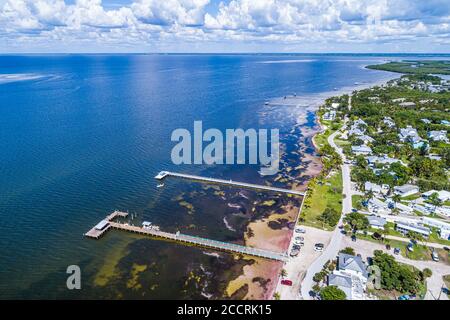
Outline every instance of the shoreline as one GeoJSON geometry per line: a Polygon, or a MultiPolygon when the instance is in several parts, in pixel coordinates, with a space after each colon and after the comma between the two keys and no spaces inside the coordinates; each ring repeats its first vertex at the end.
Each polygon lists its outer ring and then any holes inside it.
{"type": "MultiPolygon", "coordinates": [[[[310,162],[317,161],[320,165],[320,170],[313,170],[309,164],[300,176],[309,175],[309,179],[300,185],[294,185],[290,187],[297,190],[305,190],[308,184],[311,179],[318,176],[322,170],[321,164],[322,164],[320,155],[313,155],[319,151],[319,149],[315,141],[316,136],[324,132],[327,127],[322,123],[317,115],[318,108],[325,103],[326,99],[336,96],[339,96],[368,88],[385,84],[389,81],[398,77],[397,75],[371,83],[366,83],[354,86],[347,87],[334,91],[322,93],[318,95],[319,101],[308,107],[314,108],[315,122],[318,128],[313,131],[304,141],[298,141],[306,145],[309,137],[315,153],[310,154],[305,152],[302,156],[302,160],[309,158],[310,162]]],[[[275,292],[282,268],[285,265],[280,262],[278,267],[274,267],[272,262],[259,261],[259,262],[243,267],[243,273],[238,277],[230,281],[227,288],[227,291],[230,285],[235,287],[237,283],[245,284],[249,284],[250,277],[256,273],[268,275],[270,281],[265,284],[264,292],[258,297],[254,297],[258,290],[249,290],[246,298],[253,298],[267,300],[272,300],[275,292]]],[[[271,234],[267,234],[266,221],[278,216],[277,212],[273,212],[266,218],[250,223],[248,227],[252,226],[256,226],[253,237],[245,237],[245,245],[252,245],[256,244],[260,245],[266,242],[276,243],[280,241],[278,246],[276,245],[269,249],[280,251],[287,251],[293,236],[293,230],[289,229],[280,229],[277,235],[271,234]]],[[[301,206],[297,211],[293,220],[296,223],[300,214],[301,206]]],[[[302,133],[301,137],[306,138],[302,133]]]]}

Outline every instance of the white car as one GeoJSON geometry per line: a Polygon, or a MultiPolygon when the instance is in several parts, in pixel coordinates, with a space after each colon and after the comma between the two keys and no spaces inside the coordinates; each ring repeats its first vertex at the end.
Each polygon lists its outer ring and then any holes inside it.
{"type": "Polygon", "coordinates": [[[303,242],[299,240],[295,240],[294,243],[294,245],[302,246],[305,244],[303,242]]]}
{"type": "Polygon", "coordinates": [[[433,251],[432,254],[432,260],[436,262],[440,262],[438,261],[440,260],[438,255],[436,251],[433,251]]]}
{"type": "Polygon", "coordinates": [[[295,231],[295,233],[306,233],[306,230],[305,230],[301,228],[296,228],[295,231]]]}

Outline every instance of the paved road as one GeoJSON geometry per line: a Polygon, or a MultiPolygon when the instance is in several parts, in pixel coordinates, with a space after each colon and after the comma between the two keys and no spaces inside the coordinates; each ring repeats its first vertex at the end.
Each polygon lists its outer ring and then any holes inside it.
{"type": "MultiPolygon", "coordinates": [[[[350,165],[344,163],[342,166],[343,188],[343,193],[344,197],[343,202],[342,214],[337,226],[333,232],[331,240],[329,244],[325,249],[322,255],[317,258],[309,267],[301,286],[301,296],[305,299],[311,299],[310,293],[314,284],[313,277],[316,273],[321,271],[325,263],[329,260],[335,259],[340,249],[343,236],[339,228],[342,224],[344,216],[352,210],[352,195],[350,173],[350,165]]],[[[344,162],[347,160],[343,153],[342,149],[335,144],[334,139],[339,132],[337,131],[328,137],[328,142],[336,151],[340,155],[344,162]]],[[[351,99],[348,104],[351,105],[351,99]]],[[[347,124],[347,118],[344,123],[347,124]]]]}
{"type": "Polygon", "coordinates": [[[355,242],[351,241],[350,237],[344,237],[341,248],[350,247],[354,248],[356,253],[361,254],[362,258],[366,259],[373,256],[373,250],[381,250],[390,254],[399,262],[413,266],[422,270],[428,267],[432,272],[432,276],[427,279],[427,292],[424,300],[434,300],[440,298],[440,300],[448,300],[447,294],[439,294],[444,283],[442,276],[450,274],[450,267],[444,263],[440,262],[439,263],[432,261],[421,261],[408,259],[400,255],[393,255],[391,250],[387,250],[385,246],[381,244],[359,239],[355,242]]]}

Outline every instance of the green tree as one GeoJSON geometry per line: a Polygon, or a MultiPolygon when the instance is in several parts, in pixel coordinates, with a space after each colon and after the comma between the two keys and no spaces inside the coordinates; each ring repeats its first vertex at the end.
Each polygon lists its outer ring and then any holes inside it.
{"type": "Polygon", "coordinates": [[[355,253],[354,249],[350,247],[347,247],[345,248],[341,250],[340,249],[340,253],[342,253],[352,255],[353,255],[354,257],[355,253]]]}
{"type": "Polygon", "coordinates": [[[422,273],[423,273],[423,276],[424,278],[428,278],[432,276],[432,270],[428,268],[425,268],[422,273]]]}
{"type": "Polygon", "coordinates": [[[359,230],[366,230],[369,226],[369,222],[366,216],[366,215],[356,212],[351,212],[345,216],[344,221],[349,224],[352,228],[353,232],[355,232],[359,230]]]}
{"type": "Polygon", "coordinates": [[[336,226],[339,221],[340,217],[340,213],[335,210],[335,209],[327,207],[324,211],[318,218],[318,220],[322,222],[327,224],[332,227],[336,226]]]}
{"type": "Polygon", "coordinates": [[[320,297],[324,300],[344,300],[346,299],[346,295],[345,292],[340,289],[336,286],[328,286],[323,288],[322,288],[320,292],[320,297]]]}

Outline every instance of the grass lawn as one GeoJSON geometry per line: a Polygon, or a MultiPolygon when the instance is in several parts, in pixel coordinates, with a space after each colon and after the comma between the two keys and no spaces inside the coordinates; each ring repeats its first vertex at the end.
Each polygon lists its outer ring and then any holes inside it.
{"type": "Polygon", "coordinates": [[[329,226],[318,220],[319,217],[327,207],[333,208],[340,213],[342,212],[342,175],[341,171],[337,171],[328,179],[324,180],[323,184],[317,183],[315,187],[305,201],[305,204],[302,215],[305,220],[301,223],[303,224],[327,230],[332,230],[335,228],[329,226]]]}
{"type": "Polygon", "coordinates": [[[317,134],[313,137],[314,142],[318,149],[322,148],[326,144],[328,144],[327,140],[330,135],[331,135],[333,131],[331,131],[328,127],[323,133],[317,134]]]}
{"type": "Polygon", "coordinates": [[[352,207],[357,209],[361,207],[362,206],[361,204],[362,199],[363,201],[363,196],[359,195],[352,195],[352,207]]]}

